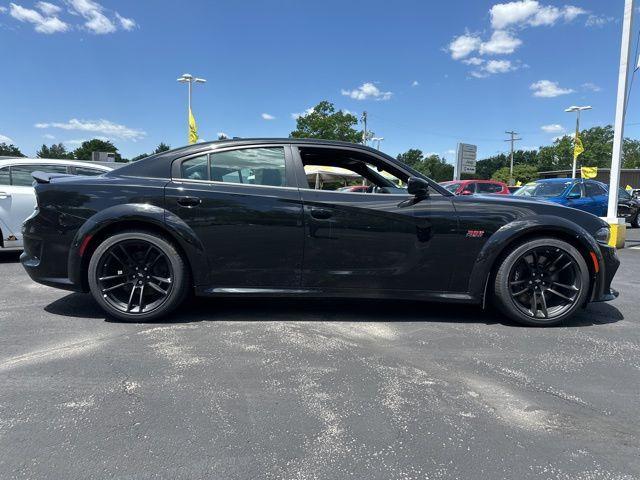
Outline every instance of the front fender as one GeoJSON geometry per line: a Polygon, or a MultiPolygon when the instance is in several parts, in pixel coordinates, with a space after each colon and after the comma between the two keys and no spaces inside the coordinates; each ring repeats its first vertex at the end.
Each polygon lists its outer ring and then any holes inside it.
{"type": "Polygon", "coordinates": [[[499,229],[487,240],[476,259],[471,273],[469,289],[472,296],[479,299],[484,297],[490,276],[495,266],[496,260],[516,242],[524,238],[539,235],[553,236],[555,234],[573,238],[583,249],[595,254],[601,265],[603,261],[602,253],[595,239],[582,227],[564,218],[550,215],[536,215],[536,216],[520,218],[504,225],[499,229]]]}
{"type": "Polygon", "coordinates": [[[204,247],[192,229],[181,219],[174,214],[158,206],[147,204],[132,203],[115,205],[100,211],[91,217],[78,229],[70,247],[68,261],[68,275],[71,282],[82,287],[85,292],[88,288],[84,271],[88,263],[87,246],[91,244],[93,238],[101,236],[105,229],[109,229],[111,233],[120,233],[116,226],[122,223],[123,229],[129,226],[143,228],[146,224],[155,230],[161,230],[177,243],[185,254],[190,265],[194,283],[199,285],[208,283],[208,267],[204,247]]]}

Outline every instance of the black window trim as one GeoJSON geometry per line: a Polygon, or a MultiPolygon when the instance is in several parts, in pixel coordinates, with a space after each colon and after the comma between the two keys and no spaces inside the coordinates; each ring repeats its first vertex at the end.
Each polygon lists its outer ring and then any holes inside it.
{"type": "Polygon", "coordinates": [[[277,143],[264,143],[266,144],[244,145],[237,145],[211,149],[202,151],[181,157],[173,161],[171,167],[171,181],[178,183],[193,183],[217,185],[236,186],[283,189],[281,188],[294,189],[298,189],[295,179],[291,155],[291,148],[289,144],[277,143]],[[210,156],[214,154],[230,151],[264,148],[279,148],[283,148],[285,156],[285,186],[253,184],[236,182],[223,182],[210,179],[210,156]],[[181,169],[182,163],[193,158],[201,157],[207,155],[207,162],[209,166],[207,170],[208,179],[204,180],[190,179],[182,177],[181,169]]]}

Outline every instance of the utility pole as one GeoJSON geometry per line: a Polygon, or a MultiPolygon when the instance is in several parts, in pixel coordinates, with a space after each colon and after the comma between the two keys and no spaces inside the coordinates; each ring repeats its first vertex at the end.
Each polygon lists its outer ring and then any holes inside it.
{"type": "Polygon", "coordinates": [[[505,133],[510,135],[510,139],[504,140],[510,142],[510,167],[509,186],[513,186],[515,184],[513,172],[514,164],[514,142],[517,141],[522,140],[522,138],[516,138],[518,132],[512,131],[506,131],[505,133]]]}
{"type": "Polygon", "coordinates": [[[364,126],[363,133],[363,143],[366,147],[368,138],[367,140],[368,135],[367,128],[367,112],[363,110],[362,117],[362,121],[364,126]]]}
{"type": "MultiPolygon", "coordinates": [[[[574,142],[578,141],[579,134],[580,130],[580,112],[586,110],[590,110],[593,108],[590,106],[572,106],[564,110],[567,112],[577,112],[576,123],[576,131],[574,139],[574,142]]],[[[576,178],[577,158],[575,153],[573,157],[572,172],[572,178],[574,179],[576,178]]],[[[575,149],[575,143],[574,144],[575,149]]]]}

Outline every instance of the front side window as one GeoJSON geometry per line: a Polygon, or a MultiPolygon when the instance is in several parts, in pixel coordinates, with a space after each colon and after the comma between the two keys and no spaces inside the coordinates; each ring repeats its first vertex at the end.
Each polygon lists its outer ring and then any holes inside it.
{"type": "Polygon", "coordinates": [[[444,188],[450,192],[455,194],[461,185],[460,183],[450,183],[448,184],[443,184],[444,188]]]}
{"type": "Polygon", "coordinates": [[[501,185],[492,183],[479,183],[477,184],[478,190],[477,188],[478,193],[496,193],[501,191],[502,189],[501,185]]]}
{"type": "Polygon", "coordinates": [[[285,155],[283,147],[263,147],[261,148],[251,148],[214,153],[210,154],[210,179],[213,181],[271,186],[286,186],[285,165],[285,155]]]}
{"type": "Polygon", "coordinates": [[[67,173],[67,169],[66,165],[51,165],[33,164],[31,165],[19,165],[11,167],[11,184],[15,186],[32,186],[34,180],[32,176],[32,172],[39,171],[49,173],[60,173],[65,174],[67,173]]]}
{"type": "Polygon", "coordinates": [[[589,182],[585,184],[586,194],[587,196],[592,197],[602,195],[606,195],[606,191],[598,184],[596,183],[589,182]]]}
{"type": "Polygon", "coordinates": [[[568,196],[574,196],[577,198],[581,198],[582,196],[582,190],[581,185],[577,182],[571,189],[568,194],[568,196]]]}

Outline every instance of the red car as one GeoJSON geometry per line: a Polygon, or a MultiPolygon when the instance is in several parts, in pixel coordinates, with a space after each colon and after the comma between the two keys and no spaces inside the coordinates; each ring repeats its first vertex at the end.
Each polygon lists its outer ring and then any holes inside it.
{"type": "Polygon", "coordinates": [[[456,195],[489,194],[494,194],[509,195],[510,192],[506,184],[502,182],[490,180],[460,180],[456,181],[440,182],[440,185],[456,195]]]}

